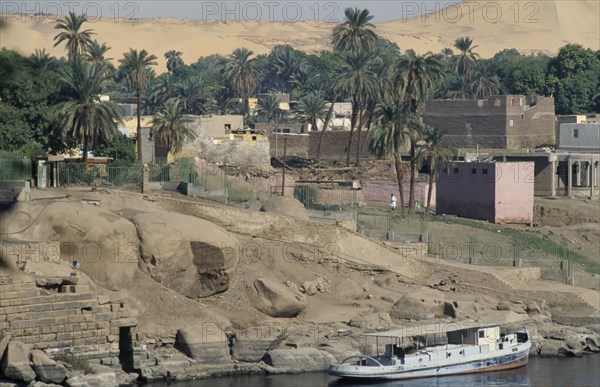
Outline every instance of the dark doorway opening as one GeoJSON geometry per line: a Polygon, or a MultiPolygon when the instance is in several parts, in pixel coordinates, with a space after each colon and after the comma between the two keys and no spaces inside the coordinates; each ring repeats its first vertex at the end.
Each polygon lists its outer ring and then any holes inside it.
{"type": "Polygon", "coordinates": [[[119,361],[123,370],[126,372],[133,372],[134,370],[133,347],[133,343],[131,329],[130,327],[120,327],[119,330],[119,361]]]}

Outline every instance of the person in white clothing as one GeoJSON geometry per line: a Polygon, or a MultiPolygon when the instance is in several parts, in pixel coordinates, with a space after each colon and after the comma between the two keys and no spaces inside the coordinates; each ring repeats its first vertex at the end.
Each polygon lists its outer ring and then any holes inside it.
{"type": "Polygon", "coordinates": [[[397,202],[397,200],[394,194],[391,194],[391,196],[390,207],[392,211],[395,210],[397,202]]]}

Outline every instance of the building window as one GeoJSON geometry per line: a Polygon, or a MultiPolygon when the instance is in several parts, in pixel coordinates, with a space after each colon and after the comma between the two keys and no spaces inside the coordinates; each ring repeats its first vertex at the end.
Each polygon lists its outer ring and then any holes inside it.
{"type": "Polygon", "coordinates": [[[512,127],[513,127],[514,123],[515,122],[511,119],[510,121],[509,119],[509,126],[512,127]]]}
{"type": "Polygon", "coordinates": [[[472,124],[471,122],[467,122],[466,125],[467,130],[472,130],[472,124]]]}
{"type": "Polygon", "coordinates": [[[476,168],[472,168],[471,171],[472,174],[476,174],[476,168]]]}
{"type": "Polygon", "coordinates": [[[524,113],[521,113],[521,119],[524,120],[524,113]]]}
{"type": "Polygon", "coordinates": [[[488,170],[487,168],[483,168],[482,170],[482,174],[486,175],[488,174],[488,170]]]}
{"type": "Polygon", "coordinates": [[[459,169],[456,167],[454,167],[453,170],[454,173],[457,174],[459,173],[459,169]]]}
{"type": "Polygon", "coordinates": [[[252,136],[252,141],[256,141],[257,139],[257,137],[256,136],[252,136]]]}
{"type": "Polygon", "coordinates": [[[224,127],[225,133],[230,133],[231,129],[231,124],[225,124],[224,127]]]}
{"type": "Polygon", "coordinates": [[[579,132],[578,128],[574,128],[573,131],[573,138],[579,138],[579,132]]]}
{"type": "Polygon", "coordinates": [[[479,338],[483,338],[485,337],[485,333],[484,330],[479,330],[479,338]]]}

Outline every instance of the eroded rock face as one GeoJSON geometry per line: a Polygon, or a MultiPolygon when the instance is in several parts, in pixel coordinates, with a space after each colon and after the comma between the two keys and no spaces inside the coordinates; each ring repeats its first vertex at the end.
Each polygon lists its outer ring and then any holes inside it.
{"type": "Polygon", "coordinates": [[[62,383],[66,377],[66,369],[63,365],[58,363],[50,358],[41,350],[33,350],[31,353],[31,360],[33,367],[38,379],[43,382],[50,383],[62,383]]]}
{"type": "Polygon", "coordinates": [[[159,213],[141,213],[134,215],[131,219],[137,229],[140,236],[142,254],[141,269],[147,272],[157,281],[165,286],[191,298],[205,297],[228,290],[230,280],[235,271],[238,260],[236,249],[239,245],[237,238],[213,223],[195,217],[178,214],[158,212],[159,213]]]}
{"type": "Polygon", "coordinates": [[[306,297],[301,293],[282,284],[277,283],[267,279],[259,278],[254,281],[253,285],[249,290],[249,296],[256,308],[262,312],[272,317],[293,317],[299,314],[306,306],[306,297]]]}
{"type": "Polygon", "coordinates": [[[217,323],[203,323],[196,326],[179,329],[176,336],[175,348],[176,348],[195,360],[208,364],[220,364],[231,361],[229,350],[229,342],[225,333],[217,323]]]}
{"type": "Polygon", "coordinates": [[[29,359],[30,353],[30,349],[27,345],[17,341],[10,341],[7,347],[0,363],[0,372],[5,378],[17,381],[22,381],[28,383],[36,379],[36,375],[33,369],[31,368],[29,359]]]}
{"type": "Polygon", "coordinates": [[[48,205],[42,213],[38,208],[29,210],[24,208],[33,218],[39,214],[39,219],[23,233],[18,235],[18,239],[44,241],[44,240],[60,242],[61,259],[67,261],[77,260],[80,264],[80,270],[91,278],[95,283],[111,290],[119,290],[125,287],[137,269],[139,256],[139,243],[136,230],[133,224],[127,220],[99,206],[85,204],[75,205],[71,202],[55,202],[48,205]]]}
{"type": "Polygon", "coordinates": [[[411,319],[415,320],[430,319],[444,315],[445,305],[444,296],[440,292],[427,289],[422,289],[407,293],[394,304],[390,313],[393,318],[400,319],[411,319]]]}
{"type": "Polygon", "coordinates": [[[370,313],[366,315],[360,316],[355,317],[350,320],[349,325],[355,327],[365,329],[372,329],[381,330],[390,328],[393,324],[389,313],[385,312],[380,312],[378,313],[370,313]]]}

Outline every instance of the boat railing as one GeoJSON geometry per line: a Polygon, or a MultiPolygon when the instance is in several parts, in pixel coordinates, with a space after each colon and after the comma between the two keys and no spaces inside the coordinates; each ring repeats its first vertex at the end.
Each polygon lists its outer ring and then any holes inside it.
{"type": "MultiPolygon", "coordinates": [[[[355,355],[349,357],[342,360],[340,364],[349,363],[351,363],[350,360],[355,359],[357,359],[353,361],[357,361],[359,365],[363,365],[362,360],[370,361],[374,362],[377,366],[383,367],[384,365],[376,359],[372,357],[364,355],[355,355]]],[[[368,364],[364,364],[365,366],[368,364]]]]}

